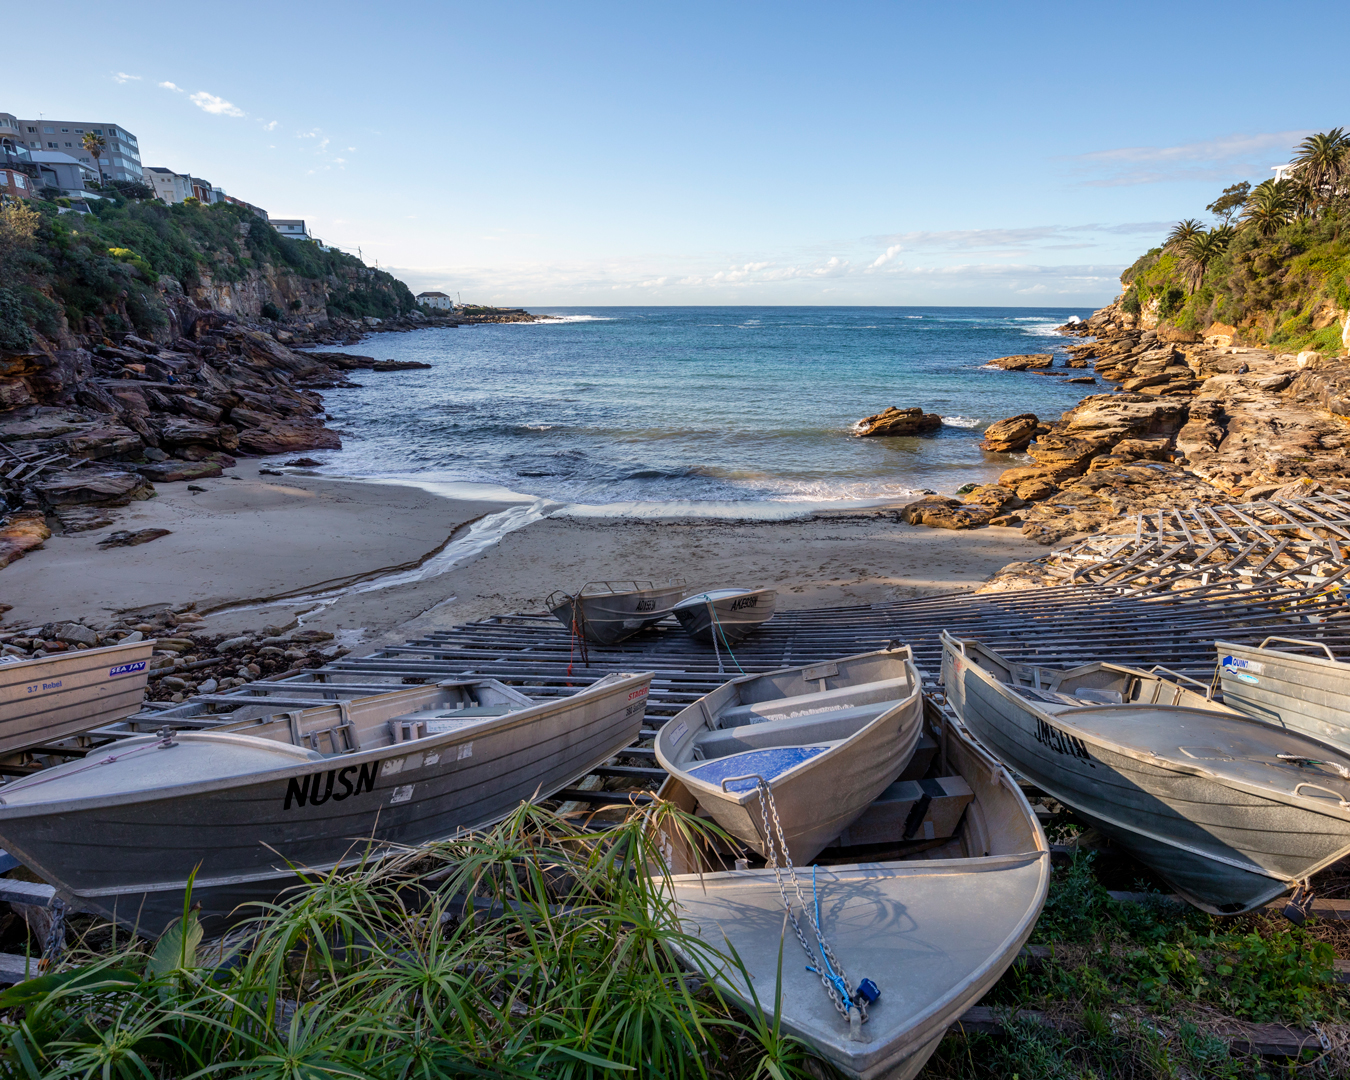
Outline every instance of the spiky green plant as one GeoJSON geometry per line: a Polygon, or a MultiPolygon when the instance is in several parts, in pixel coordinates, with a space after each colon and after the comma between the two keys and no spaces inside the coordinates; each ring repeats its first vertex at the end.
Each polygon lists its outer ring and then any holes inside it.
{"type": "Polygon", "coordinates": [[[155,944],[136,942],[109,956],[77,955],[66,970],[0,993],[0,1071],[23,1080],[136,1080],[234,1078],[253,1080],[428,1080],[448,1076],[594,1078],[806,1077],[807,1053],[770,1019],[746,1016],[681,962],[697,956],[704,971],[737,963],[682,932],[659,843],[663,834],[696,844],[715,827],[660,802],[603,833],[588,832],[527,803],[495,828],[309,879],[272,904],[260,904],[230,937],[234,948],[205,942],[191,907],[155,944]]]}
{"type": "Polygon", "coordinates": [[[1297,212],[1298,202],[1294,183],[1288,180],[1266,180],[1251,190],[1241,216],[1243,222],[1254,227],[1261,236],[1269,236],[1293,220],[1297,212]]]}

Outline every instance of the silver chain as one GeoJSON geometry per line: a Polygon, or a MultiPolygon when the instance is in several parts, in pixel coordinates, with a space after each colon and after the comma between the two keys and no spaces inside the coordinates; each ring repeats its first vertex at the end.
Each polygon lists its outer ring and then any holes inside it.
{"type": "Polygon", "coordinates": [[[42,955],[39,964],[39,970],[44,972],[59,962],[65,946],[65,903],[60,897],[54,897],[50,904],[51,921],[42,955]]]}
{"type": "Polygon", "coordinates": [[[768,783],[760,778],[758,784],[768,865],[773,871],[787,914],[800,943],[835,1007],[848,1020],[850,1008],[857,1008],[864,1023],[867,1019],[866,1005],[852,1002],[853,992],[846,973],[825,940],[812,908],[806,901],[789,853],[781,823],[768,783]],[[842,1000],[835,985],[827,975],[824,966],[818,962],[801,929],[786,892],[778,863],[777,850],[781,852],[788,876],[802,909],[809,919],[822,954],[843,982],[849,1000],[842,1000]],[[772,813],[773,831],[769,830],[772,813]],[[776,833],[777,851],[773,838],[776,833]]]}

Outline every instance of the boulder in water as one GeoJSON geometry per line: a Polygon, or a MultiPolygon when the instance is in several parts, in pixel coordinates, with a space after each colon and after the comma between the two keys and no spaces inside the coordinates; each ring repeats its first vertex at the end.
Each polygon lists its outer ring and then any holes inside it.
{"type": "Polygon", "coordinates": [[[1040,425],[1036,414],[1019,414],[1019,415],[995,422],[986,429],[979,448],[993,452],[1012,452],[1025,449],[1036,435],[1040,425]]]}
{"type": "Polygon", "coordinates": [[[879,413],[862,419],[855,424],[852,433],[856,436],[907,436],[927,433],[938,430],[942,425],[942,419],[938,414],[926,413],[919,406],[901,410],[893,406],[879,413]]]}

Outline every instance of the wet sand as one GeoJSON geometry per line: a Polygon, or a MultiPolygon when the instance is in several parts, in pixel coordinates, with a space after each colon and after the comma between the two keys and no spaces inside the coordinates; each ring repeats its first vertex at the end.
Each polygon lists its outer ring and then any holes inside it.
{"type": "Polygon", "coordinates": [[[374,647],[497,613],[542,610],[547,593],[602,579],[683,577],[693,589],[735,584],[778,589],[780,609],[858,604],[975,588],[1005,563],[1037,557],[1045,551],[1011,528],[956,532],[908,526],[883,515],[858,513],[782,521],[672,520],[570,516],[554,503],[448,499],[413,487],[332,480],[303,475],[259,476],[260,461],[244,461],[224,478],[198,482],[206,491],[193,495],[184,484],[160,484],[160,497],[121,510],[113,527],[54,538],[0,573],[0,597],[15,608],[5,618],[10,625],[89,616],[93,622],[126,608],[195,602],[214,632],[254,629],[304,611],[305,626],[343,633],[344,644],[374,647]],[[96,543],[112,531],[167,527],[172,534],[140,546],[100,549],[96,543]]]}

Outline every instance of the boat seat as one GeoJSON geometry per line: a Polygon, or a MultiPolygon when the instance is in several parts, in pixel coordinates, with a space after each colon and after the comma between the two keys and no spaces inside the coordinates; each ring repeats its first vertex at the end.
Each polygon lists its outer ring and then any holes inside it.
{"type": "Polygon", "coordinates": [[[907,675],[897,678],[853,685],[805,694],[730,707],[720,714],[720,725],[725,728],[808,714],[817,714],[825,711],[875,703],[879,701],[894,701],[906,695],[897,691],[908,691],[910,685],[907,675]]]}
{"type": "MultiPolygon", "coordinates": [[[[791,769],[823,753],[837,742],[822,745],[802,746],[784,746],[746,751],[709,761],[689,770],[689,775],[719,788],[725,778],[757,774],[770,783],[791,769]]],[[[742,779],[727,785],[727,791],[742,792],[756,788],[757,782],[753,779],[742,779]]]]}
{"type": "Polygon", "coordinates": [[[393,743],[400,743],[454,731],[505,715],[513,710],[508,704],[457,709],[435,709],[412,712],[392,718],[388,723],[393,743]]]}
{"type": "Polygon", "coordinates": [[[767,720],[735,727],[706,730],[696,735],[692,743],[695,754],[707,760],[754,749],[782,746],[786,744],[801,745],[845,740],[887,710],[898,704],[898,700],[888,700],[877,704],[846,708],[838,708],[808,715],[767,720]]]}

